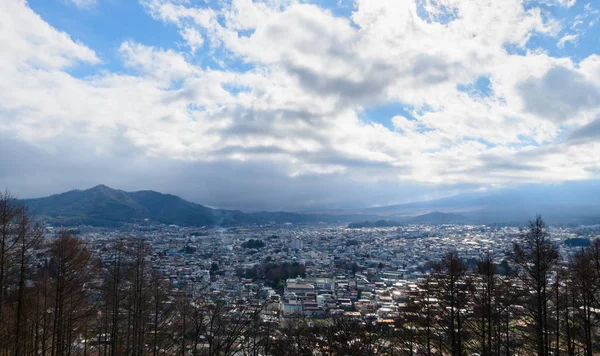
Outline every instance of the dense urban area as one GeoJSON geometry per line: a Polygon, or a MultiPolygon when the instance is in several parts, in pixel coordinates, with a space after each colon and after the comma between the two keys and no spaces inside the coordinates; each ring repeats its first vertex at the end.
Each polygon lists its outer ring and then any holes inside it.
{"type": "Polygon", "coordinates": [[[454,225],[404,225],[395,227],[361,228],[325,224],[307,225],[280,224],[221,228],[196,228],[145,222],[110,229],[82,226],[66,229],[36,223],[23,207],[6,195],[0,201],[0,355],[452,355],[590,355],[599,354],[600,287],[600,226],[546,227],[540,216],[522,227],[454,225]]]}

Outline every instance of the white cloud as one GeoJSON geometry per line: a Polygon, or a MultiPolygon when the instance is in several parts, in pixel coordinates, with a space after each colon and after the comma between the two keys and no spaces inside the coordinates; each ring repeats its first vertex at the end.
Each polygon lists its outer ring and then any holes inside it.
{"type": "Polygon", "coordinates": [[[570,43],[574,45],[576,44],[579,37],[579,35],[575,34],[567,34],[560,38],[561,39],[557,42],[557,46],[560,48],[564,48],[566,43],[570,43]]]}
{"type": "Polygon", "coordinates": [[[407,132],[411,132],[416,130],[417,128],[417,123],[413,120],[408,119],[405,117],[401,115],[397,115],[392,118],[393,127],[399,130],[404,133],[407,132]]]}
{"type": "Polygon", "coordinates": [[[204,43],[204,39],[198,31],[190,27],[188,27],[180,31],[180,34],[184,39],[189,47],[192,54],[195,54],[196,50],[202,47],[204,43]]]}
{"type": "Polygon", "coordinates": [[[97,3],[97,0],[64,0],[71,3],[77,7],[83,9],[88,9],[90,8],[97,3]]]}
{"type": "Polygon", "coordinates": [[[251,65],[252,69],[239,73],[234,66],[215,71],[196,65],[188,54],[130,41],[121,44],[118,52],[130,75],[107,72],[81,79],[64,72],[80,62],[90,66],[100,62],[93,50],[49,26],[22,1],[11,0],[0,7],[1,39],[6,45],[0,48],[0,119],[4,130],[34,145],[44,142],[46,150],[53,150],[59,137],[85,138],[89,156],[109,156],[126,151],[138,158],[192,164],[240,164],[246,167],[267,162],[294,179],[323,173],[359,182],[401,182],[492,185],[520,182],[553,181],[590,178],[600,163],[589,155],[598,145],[589,142],[572,146],[557,140],[565,131],[589,124],[600,111],[596,83],[600,72],[597,58],[591,57],[578,64],[567,58],[554,58],[543,52],[525,49],[529,39],[534,33],[557,34],[556,23],[535,7],[524,7],[522,0],[493,1],[430,0],[423,9],[432,15],[425,19],[416,1],[356,0],[352,18],[340,18],[317,6],[289,1],[232,1],[219,10],[194,6],[182,1],[144,0],[144,7],[155,19],[176,25],[192,54],[204,46],[214,55],[222,54],[251,65]],[[365,109],[392,102],[410,106],[411,119],[401,116],[378,118],[392,127],[362,119],[365,109]],[[484,77],[490,79],[489,95],[474,95],[457,89],[484,77]],[[508,54],[506,46],[517,47],[522,54],[508,54]]]}
{"type": "Polygon", "coordinates": [[[192,76],[200,70],[189,64],[182,55],[171,50],[164,51],[132,42],[125,42],[120,45],[119,52],[122,56],[126,66],[136,69],[142,74],[164,82],[168,85],[174,80],[183,79],[192,76]]]}
{"type": "Polygon", "coordinates": [[[24,0],[7,0],[2,3],[2,11],[0,11],[0,21],[2,25],[0,33],[0,41],[3,45],[0,48],[0,67],[6,70],[14,69],[25,70],[33,68],[38,68],[58,70],[71,66],[79,62],[95,64],[100,62],[93,50],[72,40],[68,34],[56,30],[50,26],[28,7],[24,0]]]}
{"type": "Polygon", "coordinates": [[[571,7],[575,5],[577,1],[578,0],[536,0],[543,4],[550,6],[556,6],[571,7]]]}

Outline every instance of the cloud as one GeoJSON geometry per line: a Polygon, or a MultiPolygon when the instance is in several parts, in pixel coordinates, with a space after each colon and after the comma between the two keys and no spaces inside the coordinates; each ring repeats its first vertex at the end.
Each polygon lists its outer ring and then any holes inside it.
{"type": "Polygon", "coordinates": [[[163,50],[157,49],[133,42],[123,42],[119,48],[119,53],[122,57],[126,66],[136,70],[142,75],[147,76],[166,83],[170,83],[173,81],[191,77],[201,71],[188,63],[181,53],[178,53],[172,50],[163,50]]]}
{"type": "MultiPolygon", "coordinates": [[[[250,210],[296,210],[334,208],[358,208],[383,203],[391,203],[448,193],[430,185],[407,182],[389,181],[367,182],[354,180],[343,174],[330,174],[326,180],[320,175],[304,175],[291,178],[287,172],[274,165],[268,160],[256,162],[241,162],[223,161],[205,162],[183,161],[140,155],[122,138],[117,135],[110,139],[115,152],[97,153],[94,149],[95,142],[86,142],[75,137],[63,137],[64,142],[50,140],[43,143],[54,148],[50,152],[43,147],[33,146],[25,141],[1,136],[0,144],[0,162],[3,168],[0,172],[0,181],[22,198],[39,197],[70,189],[85,189],[101,183],[118,189],[131,190],[150,189],[179,195],[189,200],[215,207],[250,210]],[[44,179],[39,180],[42,171],[44,179]]],[[[464,189],[465,187],[451,185],[450,189],[464,189]]]]}
{"type": "Polygon", "coordinates": [[[72,4],[81,9],[88,9],[95,5],[97,2],[97,0],[64,0],[72,4]]]}
{"type": "Polygon", "coordinates": [[[580,113],[585,110],[597,110],[600,106],[600,87],[593,82],[588,80],[579,72],[565,67],[556,67],[551,69],[541,78],[530,78],[520,85],[519,89],[525,102],[526,109],[531,112],[546,118],[560,122],[575,118],[580,113]]]}
{"type": "Polygon", "coordinates": [[[578,0],[537,0],[544,4],[548,6],[556,6],[571,7],[575,5],[577,1],[578,0]]]}
{"type": "MultiPolygon", "coordinates": [[[[556,36],[555,22],[537,6],[525,6],[521,0],[443,1],[387,1],[357,0],[350,17],[340,17],[319,6],[293,1],[230,1],[211,7],[183,1],[142,0],[143,7],[150,17],[175,27],[186,46],[140,43],[134,38],[121,42],[116,51],[122,70],[93,70],[101,62],[93,49],[49,25],[22,1],[11,0],[0,5],[0,40],[7,45],[0,48],[0,133],[20,150],[23,161],[39,163],[49,177],[31,195],[102,183],[128,189],[152,188],[176,193],[213,206],[269,208],[260,197],[274,208],[383,204],[427,194],[428,189],[450,190],[529,182],[591,179],[600,164],[594,157],[595,142],[575,143],[558,139],[570,131],[573,138],[600,114],[600,95],[596,84],[600,75],[599,58],[591,56],[579,63],[528,49],[529,38],[537,34],[556,36]],[[380,117],[363,116],[388,103],[400,103],[408,109],[380,117]],[[489,88],[473,96],[463,89],[477,86],[480,78],[489,78],[489,88]],[[70,73],[81,65],[95,74],[80,78],[70,73]],[[216,70],[203,62],[205,56],[220,62],[216,70]],[[64,171],[75,172],[74,176],[62,176],[64,171]]],[[[0,183],[23,188],[34,185],[33,163],[18,169],[14,159],[4,153],[0,159],[14,169],[0,178],[0,183]]]]}
{"type": "Polygon", "coordinates": [[[6,71],[15,69],[25,71],[32,69],[57,70],[64,69],[79,63],[96,64],[100,62],[94,51],[88,47],[71,39],[67,33],[58,31],[49,25],[37,14],[27,7],[24,0],[7,0],[2,3],[2,11],[0,11],[0,22],[2,26],[0,33],[0,40],[3,44],[0,48],[0,64],[6,71]]]}
{"type": "Polygon", "coordinates": [[[187,44],[190,48],[191,54],[195,54],[196,50],[202,47],[204,43],[204,39],[200,33],[196,30],[192,28],[188,27],[180,31],[180,35],[184,38],[187,44]]]}
{"type": "Polygon", "coordinates": [[[590,142],[599,138],[600,138],[600,120],[598,118],[584,126],[578,128],[569,133],[567,137],[569,141],[572,141],[576,143],[583,143],[590,142]]]}
{"type": "Polygon", "coordinates": [[[579,35],[575,34],[567,34],[560,38],[561,39],[557,42],[557,46],[560,48],[564,48],[566,43],[572,43],[574,46],[577,42],[577,38],[578,40],[579,35]]]}

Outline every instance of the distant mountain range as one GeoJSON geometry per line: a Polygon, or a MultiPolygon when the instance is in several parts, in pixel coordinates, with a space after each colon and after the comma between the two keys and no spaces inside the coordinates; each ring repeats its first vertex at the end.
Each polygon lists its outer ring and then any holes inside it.
{"type": "Polygon", "coordinates": [[[600,181],[586,181],[584,182],[572,182],[550,185],[526,185],[515,188],[507,188],[475,193],[462,194],[440,199],[379,207],[336,212],[342,214],[354,213],[359,214],[377,215],[389,220],[402,221],[423,215],[424,223],[436,221],[440,224],[447,216],[427,216],[433,212],[442,212],[446,214],[458,214],[472,223],[511,225],[522,225],[537,214],[541,214],[549,224],[583,224],[587,225],[600,224],[600,181]]]}
{"type": "Polygon", "coordinates": [[[408,220],[409,223],[416,224],[430,225],[447,224],[470,224],[474,223],[474,221],[462,215],[453,213],[444,213],[436,211],[434,212],[417,216],[408,220]]]}
{"type": "Polygon", "coordinates": [[[406,217],[395,220],[388,220],[382,219],[375,221],[371,221],[353,222],[348,225],[349,228],[390,227],[400,226],[409,224],[422,225],[435,225],[452,224],[461,225],[472,224],[475,222],[462,215],[451,213],[442,213],[437,211],[431,213],[415,216],[417,217],[406,217]]]}
{"type": "Polygon", "coordinates": [[[274,223],[312,224],[320,222],[345,224],[352,223],[365,226],[395,226],[399,224],[485,224],[522,225],[536,214],[541,214],[549,224],[600,224],[600,184],[596,182],[582,182],[553,186],[533,186],[487,192],[464,194],[442,199],[363,209],[297,213],[289,212],[260,212],[248,213],[237,210],[214,209],[187,201],[177,196],[148,190],[144,191],[126,192],[101,185],[85,190],[75,190],[42,198],[23,200],[32,212],[48,223],[59,226],[91,225],[96,226],[115,226],[147,220],[160,223],[187,226],[214,226],[259,225],[274,223]]]}
{"type": "Polygon", "coordinates": [[[177,196],[153,191],[145,191],[127,192],[110,188],[103,184],[86,190],[75,190],[42,198],[23,200],[31,212],[47,223],[59,226],[75,226],[80,225],[103,226],[117,226],[127,223],[143,222],[147,219],[153,222],[186,226],[210,226],[259,225],[273,223],[316,223],[320,222],[333,223],[346,223],[363,219],[375,219],[376,215],[362,214],[333,215],[319,214],[309,214],[278,212],[264,212],[246,213],[235,210],[214,209],[198,204],[187,201],[177,196]]]}

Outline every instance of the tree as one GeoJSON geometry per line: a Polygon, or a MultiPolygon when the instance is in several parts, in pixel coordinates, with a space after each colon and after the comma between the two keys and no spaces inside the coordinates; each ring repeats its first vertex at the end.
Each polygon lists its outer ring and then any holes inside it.
{"type": "MultiPolygon", "coordinates": [[[[19,234],[17,220],[22,214],[23,208],[9,192],[6,191],[0,195],[0,320],[6,320],[6,305],[7,295],[11,285],[14,281],[15,250],[17,247],[19,234]]],[[[13,338],[11,335],[10,324],[2,323],[0,326],[0,349],[7,349],[12,343],[13,338]]]]}
{"type": "Polygon", "coordinates": [[[91,254],[82,240],[75,237],[68,231],[63,231],[50,246],[50,276],[53,283],[53,308],[51,347],[51,355],[60,356],[70,354],[77,336],[74,332],[81,331],[82,323],[89,314],[89,295],[85,285],[96,277],[97,269],[91,258],[91,254]]]}
{"type": "MultiPolygon", "coordinates": [[[[578,328],[574,330],[568,329],[568,336],[579,337],[585,351],[585,355],[590,356],[594,354],[594,345],[593,334],[594,319],[592,311],[595,307],[600,286],[599,277],[595,270],[594,261],[594,247],[592,246],[578,252],[574,255],[569,264],[569,283],[565,285],[568,289],[565,295],[565,303],[569,303],[572,307],[573,313],[572,318],[573,322],[572,324],[578,328]]],[[[574,340],[568,339],[569,345],[574,340]]]]}
{"type": "Polygon", "coordinates": [[[43,231],[41,227],[32,223],[26,208],[21,208],[16,222],[17,234],[17,244],[19,245],[17,257],[19,267],[17,284],[16,317],[15,325],[13,334],[15,339],[14,348],[14,355],[19,356],[23,354],[26,346],[25,331],[29,329],[27,324],[26,295],[26,287],[25,282],[30,277],[31,271],[31,255],[43,236],[43,231]]]}
{"type": "Polygon", "coordinates": [[[126,275],[126,281],[129,289],[127,297],[128,303],[128,313],[126,354],[134,356],[142,356],[145,352],[147,325],[149,321],[150,279],[151,265],[149,259],[151,247],[144,239],[138,238],[130,243],[131,248],[127,250],[130,266],[126,275]]]}
{"type": "Polygon", "coordinates": [[[480,257],[476,265],[475,273],[478,278],[472,290],[473,294],[473,303],[474,319],[472,324],[474,332],[477,336],[478,340],[477,348],[482,356],[490,356],[497,352],[497,347],[498,339],[496,338],[499,320],[498,316],[497,293],[497,286],[498,282],[497,271],[497,267],[492,253],[488,252],[480,257]]]}
{"type": "Polygon", "coordinates": [[[468,298],[468,292],[471,285],[470,281],[465,278],[467,268],[463,261],[456,252],[452,251],[445,254],[441,261],[434,268],[434,280],[438,283],[437,295],[440,305],[439,314],[442,320],[440,325],[445,334],[447,342],[443,345],[448,353],[454,356],[461,356],[465,354],[464,342],[467,337],[466,331],[464,327],[466,314],[466,309],[468,298]]]}
{"type": "Polygon", "coordinates": [[[250,239],[244,242],[243,242],[241,246],[244,248],[257,249],[259,249],[265,246],[266,245],[265,242],[259,239],[250,239]]]}
{"type": "Polygon", "coordinates": [[[313,356],[315,353],[315,349],[323,345],[324,343],[321,331],[326,327],[322,326],[316,326],[311,329],[305,320],[301,319],[288,319],[280,329],[278,337],[274,342],[272,356],[313,356]]]}
{"type": "Polygon", "coordinates": [[[528,312],[528,317],[532,318],[534,326],[531,341],[538,355],[543,356],[548,355],[550,351],[550,334],[551,326],[549,322],[549,313],[550,301],[553,295],[550,279],[559,261],[559,254],[557,248],[550,242],[546,224],[539,214],[534,220],[530,221],[529,228],[520,235],[520,242],[514,244],[511,256],[511,261],[518,269],[518,276],[523,285],[533,289],[533,293],[527,295],[524,302],[528,312]]]}
{"type": "Polygon", "coordinates": [[[432,355],[432,343],[434,334],[435,324],[434,318],[435,314],[435,309],[438,308],[437,299],[434,297],[435,293],[438,289],[438,284],[434,280],[433,276],[429,275],[420,284],[420,294],[418,300],[420,309],[418,309],[415,322],[416,326],[420,331],[419,336],[421,347],[425,355],[430,356],[432,355]]]}
{"type": "Polygon", "coordinates": [[[124,260],[125,243],[123,238],[118,239],[108,247],[113,251],[108,260],[103,262],[101,270],[102,280],[102,295],[103,299],[102,310],[103,339],[102,342],[104,351],[103,355],[115,355],[119,354],[119,350],[121,338],[122,320],[120,311],[124,301],[125,294],[123,290],[124,281],[127,270],[124,260]]]}
{"type": "Polygon", "coordinates": [[[150,283],[151,298],[150,302],[152,309],[150,316],[151,340],[150,344],[152,356],[158,356],[161,350],[165,350],[172,345],[172,341],[166,336],[170,333],[169,327],[172,321],[174,315],[172,305],[170,301],[171,296],[170,291],[170,282],[155,268],[152,269],[150,283]]]}

